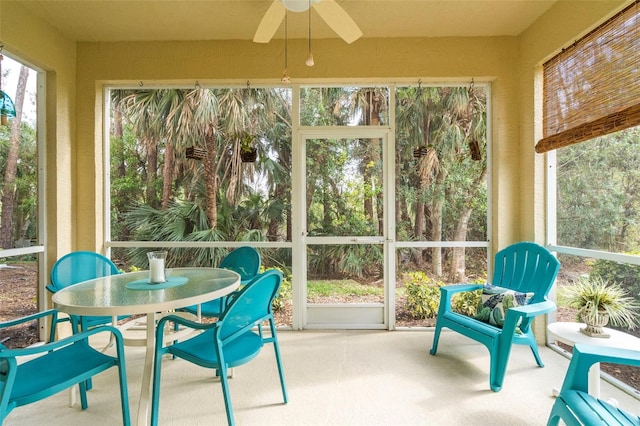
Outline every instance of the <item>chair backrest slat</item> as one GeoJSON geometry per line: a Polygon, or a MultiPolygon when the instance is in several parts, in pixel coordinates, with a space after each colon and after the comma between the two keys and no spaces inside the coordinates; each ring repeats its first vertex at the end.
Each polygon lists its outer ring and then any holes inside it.
{"type": "Polygon", "coordinates": [[[531,303],[539,302],[546,298],[557,276],[560,266],[559,261],[545,248],[537,244],[529,242],[522,242],[507,247],[495,254],[494,271],[492,284],[498,286],[525,293],[534,293],[531,303]]]}

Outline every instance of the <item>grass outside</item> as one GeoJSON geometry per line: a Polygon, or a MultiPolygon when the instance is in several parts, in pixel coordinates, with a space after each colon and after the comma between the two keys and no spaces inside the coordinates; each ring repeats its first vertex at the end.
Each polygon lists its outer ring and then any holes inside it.
{"type": "Polygon", "coordinates": [[[346,280],[312,280],[308,281],[307,286],[308,298],[312,299],[320,297],[335,297],[342,298],[352,296],[356,296],[360,297],[365,296],[375,296],[384,297],[384,291],[383,287],[361,284],[353,280],[348,279],[346,280]]]}

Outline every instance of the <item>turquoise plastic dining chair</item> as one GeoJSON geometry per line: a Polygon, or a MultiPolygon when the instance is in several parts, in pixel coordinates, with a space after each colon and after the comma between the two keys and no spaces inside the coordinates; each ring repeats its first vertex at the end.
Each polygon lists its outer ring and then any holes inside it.
{"type": "MultiPolygon", "coordinates": [[[[238,273],[241,279],[241,285],[248,284],[258,273],[261,266],[261,258],[259,253],[255,248],[247,246],[243,246],[233,250],[223,258],[218,267],[231,270],[238,273]]],[[[227,296],[214,300],[205,302],[200,305],[200,318],[205,317],[219,317],[225,307],[227,300],[227,296]]],[[[197,316],[198,314],[198,305],[193,305],[179,309],[179,311],[187,312],[197,316]]]]}
{"type": "MultiPolygon", "coordinates": [[[[130,425],[130,418],[126,372],[122,334],[112,326],[94,328],[57,341],[51,341],[55,334],[57,310],[49,310],[14,320],[0,323],[0,330],[46,317],[51,317],[50,343],[18,349],[8,349],[0,343],[0,425],[14,408],[41,400],[77,384],[79,385],[82,411],[88,408],[86,390],[86,384],[90,378],[112,367],[117,367],[120,387],[120,394],[123,425],[130,425]],[[96,333],[110,332],[115,343],[116,355],[110,356],[92,348],[88,343],[88,338],[96,333]]],[[[89,420],[85,417],[82,422],[89,420]]]]}
{"type": "Polygon", "coordinates": [[[441,294],[432,347],[430,353],[436,356],[441,330],[446,327],[485,345],[490,353],[490,388],[496,392],[501,390],[504,380],[512,344],[529,345],[539,368],[544,366],[539,355],[537,344],[531,326],[535,317],[555,310],[556,306],[554,302],[547,300],[547,296],[554,283],[560,267],[560,262],[545,248],[533,242],[520,242],[507,247],[495,254],[493,277],[489,286],[480,284],[463,284],[444,286],[440,289],[441,294]],[[472,317],[453,311],[451,298],[459,292],[481,290],[487,301],[482,307],[485,311],[482,316],[472,317]]]}
{"type": "MultiPolygon", "coordinates": [[[[53,266],[50,275],[50,284],[46,286],[47,290],[54,293],[70,285],[97,278],[112,275],[119,274],[118,268],[111,260],[98,253],[87,251],[76,251],[65,255],[58,260],[53,266]]],[[[112,317],[104,316],[79,316],[71,315],[70,317],[74,334],[80,330],[85,331],[92,327],[107,324],[112,322],[112,317]]],[[[126,319],[129,316],[119,316],[118,320],[126,319]]],[[[66,319],[59,319],[59,323],[66,319]]]]}
{"type": "Polygon", "coordinates": [[[567,426],[598,425],[640,426],[640,418],[639,413],[631,413],[593,396],[588,393],[588,377],[590,367],[595,363],[601,363],[622,364],[640,367],[640,351],[612,348],[604,346],[589,345],[580,343],[575,345],[566,375],[560,392],[552,408],[548,421],[548,426],[557,426],[561,419],[567,426]]]}
{"type": "Polygon", "coordinates": [[[265,343],[273,343],[284,403],[288,403],[288,399],[272,307],[273,300],[277,295],[283,276],[278,270],[273,269],[260,274],[229,299],[229,303],[217,322],[207,324],[192,321],[173,315],[162,318],[157,326],[154,365],[151,424],[157,426],[159,418],[161,374],[163,355],[168,354],[206,368],[215,369],[220,379],[228,424],[234,426],[234,418],[228,383],[228,369],[248,363],[257,357],[265,343]],[[199,335],[184,341],[163,347],[165,324],[168,320],[182,326],[203,331],[199,335]],[[262,330],[262,324],[267,320],[270,336],[266,337],[262,330]]]}

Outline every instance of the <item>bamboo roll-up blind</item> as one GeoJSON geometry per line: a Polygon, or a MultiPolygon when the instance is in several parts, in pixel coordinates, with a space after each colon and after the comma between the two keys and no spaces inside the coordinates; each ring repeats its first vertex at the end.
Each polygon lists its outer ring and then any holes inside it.
{"type": "Polygon", "coordinates": [[[536,152],[540,153],[590,139],[640,124],[640,0],[635,0],[630,6],[592,31],[543,65],[543,138],[535,147],[536,152]]]}

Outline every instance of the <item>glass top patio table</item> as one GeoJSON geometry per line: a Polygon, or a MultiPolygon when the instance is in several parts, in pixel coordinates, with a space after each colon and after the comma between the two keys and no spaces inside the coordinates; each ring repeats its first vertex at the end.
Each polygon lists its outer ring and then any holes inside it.
{"type": "MultiPolygon", "coordinates": [[[[56,292],[52,297],[55,308],[68,314],[95,316],[111,316],[147,314],[146,324],[154,324],[156,313],[201,303],[219,298],[236,290],[240,284],[240,275],[230,270],[215,268],[173,268],[166,271],[167,280],[181,283],[166,287],[161,284],[149,285],[147,289],[134,289],[130,284],[144,284],[149,275],[149,271],[143,271],[107,276],[75,284],[56,292]]],[[[155,341],[155,327],[146,327],[146,349],[137,420],[138,425],[150,425],[150,400],[153,372],[153,361],[155,341]]]]}
{"type": "Polygon", "coordinates": [[[69,314],[99,316],[112,316],[146,314],[150,312],[160,312],[209,301],[227,295],[239,287],[240,279],[238,274],[230,270],[214,268],[174,268],[167,270],[167,279],[183,277],[188,280],[182,285],[163,288],[162,284],[150,285],[148,290],[141,290],[128,288],[127,284],[144,280],[148,277],[149,271],[140,271],[109,276],[82,282],[65,288],[55,293],[52,297],[55,308],[69,314]]]}

